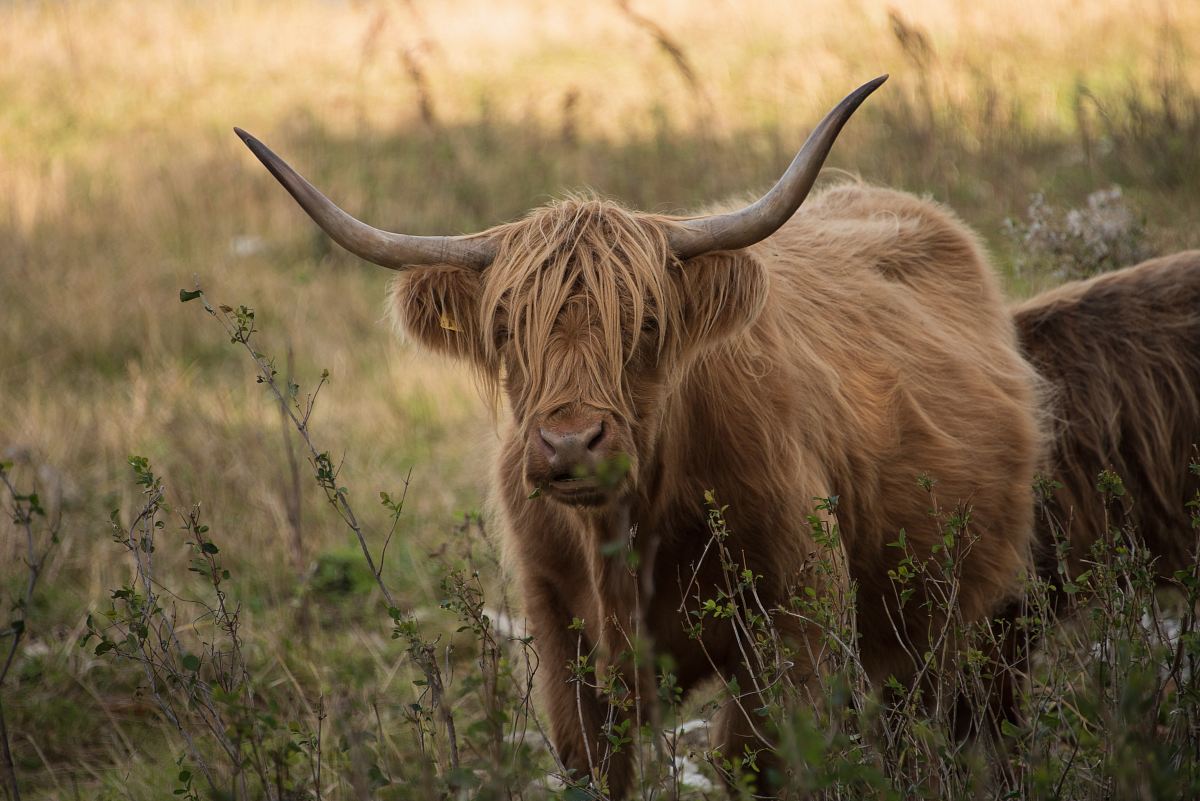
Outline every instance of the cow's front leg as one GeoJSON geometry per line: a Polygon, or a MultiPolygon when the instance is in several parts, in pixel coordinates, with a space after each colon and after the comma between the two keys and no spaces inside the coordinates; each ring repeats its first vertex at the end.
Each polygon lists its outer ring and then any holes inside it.
{"type": "Polygon", "coordinates": [[[593,641],[586,630],[572,623],[586,616],[590,610],[573,608],[571,594],[563,583],[563,577],[526,580],[525,603],[538,660],[536,679],[542,707],[548,719],[550,737],[562,763],[571,773],[574,780],[581,781],[589,777],[596,783],[605,785],[612,796],[620,797],[627,788],[631,774],[629,757],[626,752],[613,753],[607,734],[609,706],[597,693],[593,641]]]}
{"type": "Polygon", "coordinates": [[[780,642],[766,648],[780,652],[751,655],[751,665],[740,659],[724,671],[727,697],[715,715],[710,734],[711,744],[721,756],[717,764],[727,782],[740,782],[756,795],[774,797],[790,785],[789,767],[780,756],[783,734],[776,725],[786,721],[789,709],[797,705],[817,707],[823,696],[820,657],[821,635],[815,626],[777,618],[772,625],[780,642]]]}
{"type": "Polygon", "coordinates": [[[719,750],[730,780],[736,777],[757,795],[775,796],[786,791],[795,779],[782,755],[789,753],[787,728],[790,711],[798,706],[819,709],[825,705],[824,679],[832,667],[831,635],[840,642],[851,598],[844,556],[836,541],[817,543],[798,533],[794,539],[804,547],[776,553],[773,559],[743,565],[743,585],[728,585],[730,616],[722,672],[729,696],[718,712],[712,731],[712,744],[719,750]]]}
{"type": "Polygon", "coordinates": [[[592,532],[595,539],[588,553],[593,596],[599,612],[598,645],[595,677],[599,688],[603,719],[602,761],[608,773],[609,791],[616,796],[623,796],[631,780],[642,727],[649,724],[654,731],[660,728],[653,663],[653,635],[646,623],[645,606],[654,595],[653,582],[645,579],[653,564],[655,539],[647,536],[638,541],[633,537],[627,508],[619,507],[592,532]]]}

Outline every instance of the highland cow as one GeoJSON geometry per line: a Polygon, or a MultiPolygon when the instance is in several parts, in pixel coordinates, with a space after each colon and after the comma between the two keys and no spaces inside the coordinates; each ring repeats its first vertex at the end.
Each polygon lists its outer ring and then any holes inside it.
{"type": "Polygon", "coordinates": [[[1159,574],[1166,577],[1195,560],[1196,532],[1192,532],[1188,505],[1200,488],[1200,476],[1189,468],[1200,444],[1200,251],[1189,251],[1058,287],[1014,307],[1014,317],[1023,351],[1047,383],[1046,408],[1051,418],[1050,448],[1041,471],[1051,481],[1037,518],[1039,574],[1055,584],[1086,571],[1095,544],[1112,527],[1130,524],[1155,558],[1159,574]],[[1120,478],[1125,492],[1106,503],[1096,485],[1101,471],[1110,471],[1120,478]],[[1067,545],[1061,575],[1057,542],[1067,545]]]}
{"type": "MultiPolygon", "coordinates": [[[[541,701],[560,760],[580,777],[607,772],[608,786],[618,795],[632,778],[627,753],[606,756],[602,700],[571,679],[580,652],[623,665],[633,636],[644,636],[671,659],[685,691],[715,674],[752,686],[740,644],[729,629],[711,625],[695,640],[684,626],[700,597],[723,585],[719,564],[702,556],[710,538],[706,491],[725,504],[730,548],[758,579],[757,590],[776,627],[795,646],[791,678],[803,688],[821,677],[819,633],[799,616],[780,613],[794,589],[822,582],[812,572],[814,499],[836,497],[843,560],[828,584],[856,583],[862,663],[872,680],[911,676],[914,664],[900,643],[927,646],[930,613],[915,601],[901,611],[888,572],[900,556],[887,546],[903,531],[916,558],[928,558],[941,538],[917,477],[935,478],[940,500],[968,509],[973,544],[963,559],[955,612],[968,622],[984,620],[1018,593],[1031,559],[1032,479],[1040,452],[1034,372],[1019,353],[1013,323],[982,249],[970,230],[938,204],[902,193],[852,183],[823,191],[798,211],[844,123],[882,78],[852,93],[822,121],[776,186],[752,205],[689,218],[639,213],[591,196],[571,197],[479,234],[461,237],[415,237],[372,229],[338,209],[257,140],[238,133],[319,225],[345,248],[374,263],[400,270],[391,295],[395,314],[411,340],[467,363],[507,404],[494,483],[504,548],[520,589],[538,657],[541,701]]],[[[752,701],[725,707],[714,724],[716,745],[735,756],[756,736],[752,701]]]]}

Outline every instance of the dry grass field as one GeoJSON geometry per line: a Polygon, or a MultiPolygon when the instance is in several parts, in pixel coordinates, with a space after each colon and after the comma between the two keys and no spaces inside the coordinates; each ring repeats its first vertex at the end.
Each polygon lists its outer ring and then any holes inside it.
{"type": "MultiPolygon", "coordinates": [[[[473,630],[458,631],[447,571],[478,568],[493,609],[503,586],[474,519],[485,505],[494,418],[462,369],[419,352],[394,338],[383,308],[388,275],[351,258],[323,238],[231,133],[235,124],[257,134],[346,208],[374,224],[415,233],[459,233],[506,221],[568,189],[589,186],[639,209],[680,210],[761,188],[778,174],[820,114],[859,82],[888,71],[893,77],[848,126],[830,160],[835,168],[945,201],[982,233],[1015,297],[1061,280],[1053,268],[1033,267],[1004,221],[1024,221],[1034,192],[1059,209],[1085,207],[1089,194],[1119,184],[1141,252],[1200,247],[1200,7],[1194,0],[915,0],[909,3],[638,0],[588,3],[462,0],[367,2],[16,1],[0,4],[0,461],[20,494],[35,488],[46,514],[30,521],[36,553],[50,547],[24,619],[23,637],[0,691],[21,799],[38,799],[514,797],[463,767],[444,771],[435,722],[417,720],[430,707],[413,641],[431,642],[459,716],[467,765],[479,695],[473,630]],[[214,641],[216,618],[192,613],[189,601],[213,589],[186,543],[194,503],[219,548],[230,605],[236,604],[240,663],[254,689],[224,711],[270,754],[267,783],[249,767],[234,769],[202,725],[193,723],[194,748],[151,696],[142,665],[77,643],[135,573],[110,521],[128,529],[147,500],[128,459],[143,455],[166,487],[153,575],[185,641],[214,641]],[[393,522],[378,493],[408,494],[382,563],[383,577],[415,627],[392,639],[393,624],[351,532],[329,505],[302,448],[244,351],[197,304],[178,301],[198,280],[211,302],[254,308],[255,344],[307,396],[329,370],[311,416],[312,440],[334,460],[378,558],[393,522]],[[202,782],[196,752],[222,780],[202,782]]],[[[0,524],[0,626],[28,582],[26,528],[6,515],[0,524]]],[[[1122,787],[1146,788],[1143,764],[1107,775],[1100,761],[1050,797],[1124,797],[1122,787]]],[[[506,777],[546,774],[545,756],[525,748],[506,777]]],[[[527,798],[563,794],[530,780],[527,798]]],[[[986,785],[970,785],[961,797],[989,797],[986,785]]],[[[872,797],[904,797],[900,783],[872,797]]]]}

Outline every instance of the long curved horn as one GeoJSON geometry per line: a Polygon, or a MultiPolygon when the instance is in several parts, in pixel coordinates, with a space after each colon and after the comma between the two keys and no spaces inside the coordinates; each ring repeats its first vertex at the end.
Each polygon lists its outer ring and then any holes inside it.
{"type": "Polygon", "coordinates": [[[863,85],[850,94],[829,113],[814,130],[787,170],[771,190],[751,205],[730,213],[679,221],[670,233],[670,243],[677,258],[684,260],[712,251],[743,248],[761,241],[779,229],[799,208],[810,191],[827,156],[843,126],[864,100],[889,77],[883,75],[863,85]]]}
{"type": "Polygon", "coordinates": [[[260,141],[240,128],[234,128],[235,132],[312,219],[335,241],[347,250],[366,260],[391,269],[401,270],[411,266],[435,264],[447,264],[481,270],[490,264],[496,252],[496,245],[486,238],[478,236],[415,236],[388,232],[370,226],[354,218],[333,203],[260,141]]]}

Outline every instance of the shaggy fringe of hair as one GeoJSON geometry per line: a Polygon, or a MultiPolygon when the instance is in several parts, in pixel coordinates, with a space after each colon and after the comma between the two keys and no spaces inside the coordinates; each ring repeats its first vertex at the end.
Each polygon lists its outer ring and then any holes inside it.
{"type": "MultiPolygon", "coordinates": [[[[667,340],[664,332],[682,327],[681,305],[664,266],[675,263],[660,218],[628,211],[614,202],[591,195],[573,195],[531,212],[525,219],[494,229],[500,240],[499,253],[489,270],[479,313],[479,331],[501,331],[500,338],[487,337],[483,343],[488,363],[522,371],[531,395],[548,406],[579,400],[622,412],[627,366],[637,349],[637,331],[656,329],[660,354],[667,340]],[[548,375],[541,355],[548,351],[556,321],[574,304],[582,304],[581,315],[599,329],[576,331],[575,336],[593,337],[600,345],[599,358],[572,366],[576,383],[557,391],[546,391],[554,376],[548,375]],[[580,398],[581,386],[595,396],[580,398]]],[[[494,374],[480,376],[484,383],[495,380],[494,374]]]]}

